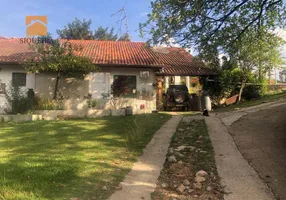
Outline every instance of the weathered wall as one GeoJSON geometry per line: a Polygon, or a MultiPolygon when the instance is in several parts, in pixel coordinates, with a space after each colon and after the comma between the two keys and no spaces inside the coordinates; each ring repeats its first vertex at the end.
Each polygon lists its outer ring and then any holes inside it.
{"type": "MultiPolygon", "coordinates": [[[[87,97],[89,92],[89,75],[85,76],[87,77],[79,78],[65,78],[60,80],[58,88],[59,88],[60,94],[59,96],[63,96],[64,99],[75,98],[73,99],[87,97]]],[[[53,95],[56,79],[56,73],[49,72],[45,72],[45,73],[36,74],[35,79],[35,94],[40,97],[45,98],[49,98],[50,100],[53,96],[53,95]]]]}
{"type": "MultiPolygon", "coordinates": [[[[25,72],[24,68],[19,65],[0,65],[0,83],[5,84],[7,90],[10,84],[12,80],[12,73],[15,72],[25,73],[25,72]]],[[[26,79],[26,87],[22,87],[23,91],[25,91],[28,89],[35,89],[35,74],[27,74],[26,79]]],[[[4,94],[0,94],[0,113],[3,113],[3,109],[5,105],[5,96],[4,94]]]]}
{"type": "MultiPolygon", "coordinates": [[[[106,92],[112,92],[110,87],[113,81],[115,75],[131,75],[136,76],[136,87],[139,94],[141,94],[144,88],[151,93],[155,94],[153,83],[155,83],[155,73],[153,70],[149,70],[150,72],[150,77],[147,79],[140,78],[140,71],[147,70],[143,68],[126,68],[106,67],[102,67],[99,72],[91,73],[82,79],[74,78],[67,78],[63,80],[59,83],[59,87],[64,99],[83,99],[89,95],[87,94],[92,94],[93,98],[100,99],[102,98],[101,93],[106,92]],[[96,73],[106,74],[109,76],[103,79],[106,80],[94,80],[98,77],[93,75],[96,73]]],[[[43,73],[35,75],[35,93],[39,96],[45,98],[52,98],[53,93],[56,79],[55,80],[56,74],[54,73],[43,73]]]]}

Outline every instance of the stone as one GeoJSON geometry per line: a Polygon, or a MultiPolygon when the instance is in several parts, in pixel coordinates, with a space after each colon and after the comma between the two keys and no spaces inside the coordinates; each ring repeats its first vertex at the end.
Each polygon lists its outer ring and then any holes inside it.
{"type": "Polygon", "coordinates": [[[174,155],[180,158],[183,158],[184,156],[184,154],[177,152],[176,151],[174,155]]]}
{"type": "Polygon", "coordinates": [[[200,151],[200,153],[208,154],[207,153],[209,152],[205,151],[200,151]]]}
{"type": "Polygon", "coordinates": [[[198,171],[195,175],[196,176],[205,177],[209,174],[203,170],[198,171]]]}
{"type": "Polygon", "coordinates": [[[186,178],[183,182],[183,185],[186,186],[190,185],[190,183],[186,178]]]}
{"type": "Polygon", "coordinates": [[[205,182],[206,180],[206,178],[205,177],[197,176],[195,178],[195,182],[198,183],[205,182]]]}
{"type": "Polygon", "coordinates": [[[106,191],[108,189],[106,188],[108,187],[104,186],[101,188],[106,191]]]}
{"type": "Polygon", "coordinates": [[[188,146],[188,148],[192,151],[196,150],[195,149],[195,147],[193,146],[188,146]]]}
{"type": "Polygon", "coordinates": [[[190,190],[189,188],[188,193],[192,193],[196,190],[191,189],[190,190]]]}
{"type": "Polygon", "coordinates": [[[168,159],[169,162],[177,162],[176,157],[174,156],[169,156],[168,159]]]}
{"type": "Polygon", "coordinates": [[[185,186],[182,184],[181,184],[177,187],[177,191],[180,193],[183,193],[185,189],[185,186]]]}
{"type": "Polygon", "coordinates": [[[169,148],[169,153],[171,154],[175,153],[174,152],[173,148],[169,148]]]}
{"type": "Polygon", "coordinates": [[[187,191],[188,190],[191,188],[188,186],[185,187],[187,191]]]}
{"type": "Polygon", "coordinates": [[[167,183],[163,183],[161,184],[162,188],[167,188],[168,186],[168,184],[167,183]]]}
{"type": "Polygon", "coordinates": [[[182,151],[186,149],[187,147],[184,145],[180,146],[179,145],[176,149],[176,151],[182,151]]]}
{"type": "Polygon", "coordinates": [[[118,186],[117,185],[116,190],[122,190],[122,186],[118,186]]]}
{"type": "Polygon", "coordinates": [[[193,186],[195,189],[201,189],[202,188],[202,184],[200,183],[194,183],[193,186]]]}
{"type": "Polygon", "coordinates": [[[182,132],[183,131],[185,130],[181,128],[177,129],[182,132]]]}
{"type": "Polygon", "coordinates": [[[213,190],[212,189],[212,187],[211,186],[207,186],[206,190],[209,191],[213,190]]]}
{"type": "Polygon", "coordinates": [[[185,163],[184,162],[180,160],[180,161],[177,163],[181,165],[185,163]]]}
{"type": "Polygon", "coordinates": [[[199,195],[194,195],[195,198],[199,197],[197,196],[199,195]]]}

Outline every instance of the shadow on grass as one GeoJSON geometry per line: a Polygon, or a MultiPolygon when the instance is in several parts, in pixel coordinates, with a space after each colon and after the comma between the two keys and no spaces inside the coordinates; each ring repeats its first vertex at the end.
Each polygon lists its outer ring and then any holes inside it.
{"type": "Polygon", "coordinates": [[[80,199],[104,199],[108,197],[130,169],[137,156],[141,154],[143,149],[150,140],[153,135],[170,116],[162,114],[153,114],[151,115],[145,115],[126,117],[108,117],[97,119],[86,119],[48,122],[43,121],[24,123],[10,123],[0,124],[0,199],[8,200],[13,199],[68,199],[76,197],[80,199]],[[126,134],[131,134],[130,128],[136,118],[137,128],[142,129],[143,134],[130,142],[126,142],[126,134]],[[104,185],[108,186],[108,191],[102,190],[104,185]]]}

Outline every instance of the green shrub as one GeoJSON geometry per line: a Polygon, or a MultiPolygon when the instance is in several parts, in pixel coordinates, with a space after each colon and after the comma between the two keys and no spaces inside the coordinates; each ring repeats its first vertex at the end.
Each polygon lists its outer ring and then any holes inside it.
{"type": "Polygon", "coordinates": [[[254,75],[249,77],[249,83],[251,83],[254,85],[249,85],[245,86],[245,87],[242,94],[242,98],[248,100],[256,99],[260,98],[267,93],[267,80],[265,79],[260,80],[256,77],[254,75]]]}
{"type": "Polygon", "coordinates": [[[95,108],[97,104],[97,101],[95,100],[90,100],[90,98],[87,102],[88,108],[95,108]]]}
{"type": "Polygon", "coordinates": [[[8,90],[6,92],[6,97],[7,105],[5,111],[9,114],[19,114],[17,113],[23,114],[28,113],[28,111],[32,110],[33,106],[33,100],[26,95],[24,91],[18,85],[14,84],[9,84],[8,90]]]}
{"type": "Polygon", "coordinates": [[[35,104],[34,109],[37,110],[62,110],[62,108],[59,104],[59,103],[54,101],[50,99],[42,99],[39,97],[35,97],[35,104]]]}
{"type": "Polygon", "coordinates": [[[261,85],[247,85],[244,89],[242,94],[242,98],[248,100],[256,99],[261,97],[261,85]]]}

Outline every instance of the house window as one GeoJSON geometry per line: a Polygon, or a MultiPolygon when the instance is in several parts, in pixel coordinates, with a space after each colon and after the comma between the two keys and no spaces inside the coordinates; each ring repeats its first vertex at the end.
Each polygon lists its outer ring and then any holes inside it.
{"type": "Polygon", "coordinates": [[[123,93],[123,96],[126,97],[133,97],[133,93],[135,89],[136,91],[136,76],[118,75],[114,75],[113,87],[113,91],[115,88],[117,91],[118,92],[113,92],[115,96],[119,96],[119,93],[123,93]]]}
{"type": "Polygon", "coordinates": [[[22,86],[26,86],[26,73],[12,73],[12,83],[13,85],[22,86]]]}

